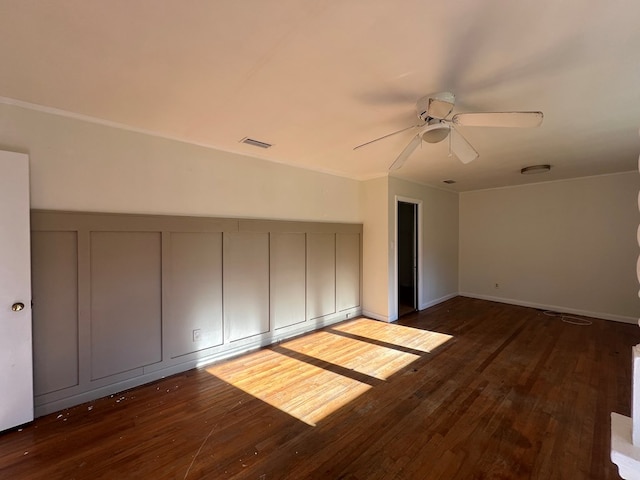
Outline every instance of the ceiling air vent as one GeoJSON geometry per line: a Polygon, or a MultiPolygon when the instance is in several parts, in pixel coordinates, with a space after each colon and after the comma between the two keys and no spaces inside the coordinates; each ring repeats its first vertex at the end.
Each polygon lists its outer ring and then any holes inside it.
{"type": "Polygon", "coordinates": [[[242,143],[247,144],[253,146],[265,149],[269,148],[273,145],[268,143],[263,142],[247,137],[246,137],[239,141],[242,143]]]}
{"type": "Polygon", "coordinates": [[[542,164],[544,165],[538,165],[528,166],[521,169],[521,174],[536,174],[549,172],[551,168],[551,165],[547,164],[542,164]]]}
{"type": "Polygon", "coordinates": [[[443,183],[449,184],[453,184],[457,182],[454,180],[449,179],[447,180],[443,180],[443,183]]]}

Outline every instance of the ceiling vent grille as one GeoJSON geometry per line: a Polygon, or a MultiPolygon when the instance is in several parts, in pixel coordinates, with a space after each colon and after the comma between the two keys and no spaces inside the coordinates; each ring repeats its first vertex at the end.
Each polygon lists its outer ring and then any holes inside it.
{"type": "Polygon", "coordinates": [[[249,145],[265,149],[269,148],[273,145],[268,143],[259,141],[248,137],[246,137],[239,141],[239,142],[249,145]]]}

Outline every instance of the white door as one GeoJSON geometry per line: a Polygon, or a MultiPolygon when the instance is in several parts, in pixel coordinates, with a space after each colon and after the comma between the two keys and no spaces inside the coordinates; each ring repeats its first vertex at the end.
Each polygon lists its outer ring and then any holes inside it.
{"type": "Polygon", "coordinates": [[[28,155],[16,153],[0,151],[0,432],[33,420],[33,383],[30,260],[29,183],[28,155]]]}

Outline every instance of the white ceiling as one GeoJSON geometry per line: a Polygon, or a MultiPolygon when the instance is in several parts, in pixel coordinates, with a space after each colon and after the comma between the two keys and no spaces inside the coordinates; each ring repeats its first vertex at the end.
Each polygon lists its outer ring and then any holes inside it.
{"type": "Polygon", "coordinates": [[[542,110],[546,117],[538,129],[463,128],[463,133],[481,155],[468,166],[448,156],[447,142],[420,147],[394,176],[458,191],[635,170],[640,146],[640,3],[636,0],[587,1],[583,0],[467,0],[445,1],[409,0],[189,0],[0,0],[0,97],[87,116],[202,145],[358,179],[382,176],[413,135],[407,131],[353,152],[356,145],[415,123],[415,100],[428,93],[449,90],[457,95],[456,111],[542,110]],[[542,163],[553,165],[550,174],[521,176],[520,167],[542,163]],[[264,151],[238,142],[246,136],[275,145],[264,151]],[[458,181],[450,187],[442,183],[446,178],[458,181]]]}

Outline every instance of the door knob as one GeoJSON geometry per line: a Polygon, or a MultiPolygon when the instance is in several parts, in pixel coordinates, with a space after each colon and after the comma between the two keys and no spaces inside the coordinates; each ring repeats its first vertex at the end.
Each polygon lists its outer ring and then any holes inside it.
{"type": "Polygon", "coordinates": [[[19,302],[15,303],[11,306],[12,311],[17,312],[23,310],[25,305],[23,303],[19,302]]]}

